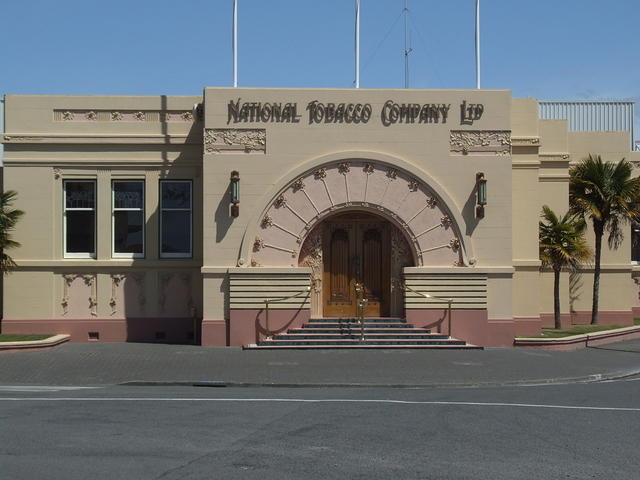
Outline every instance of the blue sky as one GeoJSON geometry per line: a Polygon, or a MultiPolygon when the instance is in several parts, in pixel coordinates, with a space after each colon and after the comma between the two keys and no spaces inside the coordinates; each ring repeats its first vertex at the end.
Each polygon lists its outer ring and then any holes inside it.
{"type": "MultiPolygon", "coordinates": [[[[200,94],[205,86],[231,86],[231,0],[81,0],[6,0],[2,5],[0,93],[77,94],[200,94]]],[[[640,99],[639,0],[482,0],[482,88],[509,88],[515,96],[548,99],[640,99]]],[[[239,86],[312,87],[353,87],[353,44],[354,0],[239,0],[239,86]]],[[[474,88],[474,0],[409,0],[412,52],[410,58],[410,88],[474,88]]],[[[402,88],[404,84],[403,52],[405,28],[401,17],[404,0],[361,0],[361,88],[402,88]]]]}

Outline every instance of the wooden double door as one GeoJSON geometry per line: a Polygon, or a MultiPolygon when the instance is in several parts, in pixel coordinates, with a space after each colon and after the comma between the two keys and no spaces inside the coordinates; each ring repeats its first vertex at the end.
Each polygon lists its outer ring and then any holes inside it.
{"type": "Polygon", "coordinates": [[[354,317],[357,313],[355,283],[364,285],[364,296],[367,300],[363,315],[370,317],[389,316],[390,292],[390,230],[392,226],[388,222],[368,214],[349,214],[325,221],[323,236],[323,317],[354,317]]]}

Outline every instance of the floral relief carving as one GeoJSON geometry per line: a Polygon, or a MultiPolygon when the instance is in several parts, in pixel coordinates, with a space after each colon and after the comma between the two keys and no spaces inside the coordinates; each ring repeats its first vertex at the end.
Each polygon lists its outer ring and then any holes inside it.
{"type": "Polygon", "coordinates": [[[112,286],[111,298],[109,302],[111,309],[111,316],[115,315],[117,312],[117,296],[118,288],[125,277],[125,275],[121,274],[111,274],[112,286]]]}
{"type": "Polygon", "coordinates": [[[206,129],[204,137],[205,152],[208,153],[234,152],[241,151],[247,152],[256,151],[266,152],[266,130],[262,129],[206,129]]]}
{"type": "Polygon", "coordinates": [[[138,121],[145,121],[146,119],[146,113],[142,111],[139,111],[134,113],[134,118],[138,121]]]}
{"type": "Polygon", "coordinates": [[[137,272],[132,274],[131,273],[131,277],[137,285],[139,290],[138,299],[138,303],[143,310],[146,303],[146,299],[144,289],[144,284],[145,274],[142,272],[137,272]]]}
{"type": "Polygon", "coordinates": [[[339,164],[338,169],[339,173],[346,175],[350,170],[350,165],[348,162],[344,162],[344,163],[339,164]]]}
{"type": "Polygon", "coordinates": [[[450,131],[450,152],[463,155],[476,154],[484,154],[509,155],[511,152],[511,131],[450,131]]]}
{"type": "Polygon", "coordinates": [[[294,182],[292,186],[294,192],[296,192],[300,190],[304,190],[305,186],[305,184],[302,178],[300,178],[294,182]]]}
{"type": "Polygon", "coordinates": [[[449,247],[455,252],[457,252],[460,248],[460,242],[456,237],[449,242],[449,247]]]}
{"type": "Polygon", "coordinates": [[[173,273],[162,273],[160,276],[160,290],[159,303],[162,313],[165,309],[167,290],[168,285],[173,277],[173,273]]]}
{"type": "Polygon", "coordinates": [[[193,121],[193,113],[189,111],[185,111],[180,114],[180,118],[184,121],[193,121]]]}
{"type": "Polygon", "coordinates": [[[448,229],[452,224],[453,223],[451,218],[448,216],[446,215],[441,218],[441,225],[446,229],[448,229]]]}
{"type": "Polygon", "coordinates": [[[116,111],[112,111],[114,112],[111,112],[111,120],[114,121],[119,121],[123,120],[123,116],[121,112],[116,111]]]}
{"type": "Polygon", "coordinates": [[[186,309],[188,313],[191,317],[195,317],[197,312],[196,313],[195,305],[193,300],[192,291],[192,277],[191,273],[184,273],[180,274],[180,278],[181,282],[185,285],[188,294],[186,304],[186,309]]]}
{"type": "Polygon", "coordinates": [[[317,169],[314,173],[314,178],[317,180],[321,180],[325,178],[326,178],[326,169],[324,168],[319,168],[321,169],[317,169]]]}
{"type": "Polygon", "coordinates": [[[434,197],[428,197],[426,203],[428,207],[433,209],[434,208],[438,205],[438,200],[434,197]]]}
{"type": "Polygon", "coordinates": [[[280,208],[286,206],[287,202],[286,197],[285,199],[284,195],[281,195],[277,197],[274,203],[274,205],[276,208],[280,208]]]}
{"type": "Polygon", "coordinates": [[[265,244],[264,240],[260,237],[256,237],[254,241],[253,247],[253,251],[255,252],[259,251],[264,248],[265,248],[265,244]]]}
{"type": "Polygon", "coordinates": [[[409,181],[408,186],[409,190],[412,192],[414,192],[418,190],[420,184],[419,183],[416,179],[413,178],[409,181]]]}
{"type": "Polygon", "coordinates": [[[90,121],[94,121],[97,120],[97,113],[94,111],[89,111],[85,113],[85,119],[90,121]]]}
{"type": "Polygon", "coordinates": [[[322,288],[323,266],[323,249],[322,244],[323,230],[321,226],[312,230],[306,239],[300,251],[299,262],[298,266],[311,268],[311,273],[310,278],[312,290],[311,295],[311,304],[312,314],[317,315],[322,315],[322,288]]]}
{"type": "Polygon", "coordinates": [[[262,220],[261,223],[262,228],[267,228],[272,226],[273,224],[272,216],[271,218],[269,215],[265,215],[262,220]]]}
{"type": "Polygon", "coordinates": [[[69,111],[64,111],[62,114],[62,119],[65,121],[73,121],[75,116],[73,112],[69,111]]]}
{"type": "Polygon", "coordinates": [[[61,172],[60,168],[56,167],[54,167],[53,170],[54,179],[59,179],[61,176],[61,172]]]}
{"type": "Polygon", "coordinates": [[[375,170],[373,165],[370,163],[366,163],[363,168],[363,171],[368,175],[372,174],[374,171],[375,170]]]}
{"type": "Polygon", "coordinates": [[[386,171],[386,176],[391,179],[396,179],[398,174],[398,172],[396,169],[389,167],[386,171]]]}

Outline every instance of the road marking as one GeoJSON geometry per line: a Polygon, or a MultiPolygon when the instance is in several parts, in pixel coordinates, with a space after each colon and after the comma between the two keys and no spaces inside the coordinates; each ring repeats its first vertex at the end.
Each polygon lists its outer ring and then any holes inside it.
{"type": "Polygon", "coordinates": [[[5,401],[70,402],[219,402],[242,403],[352,403],[379,404],[402,405],[462,406],[505,407],[580,410],[640,412],[640,407],[635,408],[627,407],[605,407],[570,405],[536,404],[509,403],[497,402],[467,402],[445,401],[421,401],[378,399],[306,399],[284,398],[186,398],[128,397],[52,397],[45,398],[41,397],[0,397],[0,402],[5,401]]]}
{"type": "Polygon", "coordinates": [[[81,390],[101,388],[102,387],[94,387],[72,386],[26,386],[0,386],[0,393],[5,391],[10,392],[49,392],[66,391],[81,390]]]}

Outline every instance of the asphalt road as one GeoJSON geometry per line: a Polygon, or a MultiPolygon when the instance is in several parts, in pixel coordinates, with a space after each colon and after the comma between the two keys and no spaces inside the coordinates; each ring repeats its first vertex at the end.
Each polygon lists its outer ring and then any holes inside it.
{"type": "Polygon", "coordinates": [[[27,386],[0,386],[0,463],[3,478],[20,479],[334,479],[617,479],[640,479],[640,376],[610,382],[538,386],[440,389],[436,388],[397,389],[385,388],[281,388],[131,387],[71,388],[27,386]]]}

